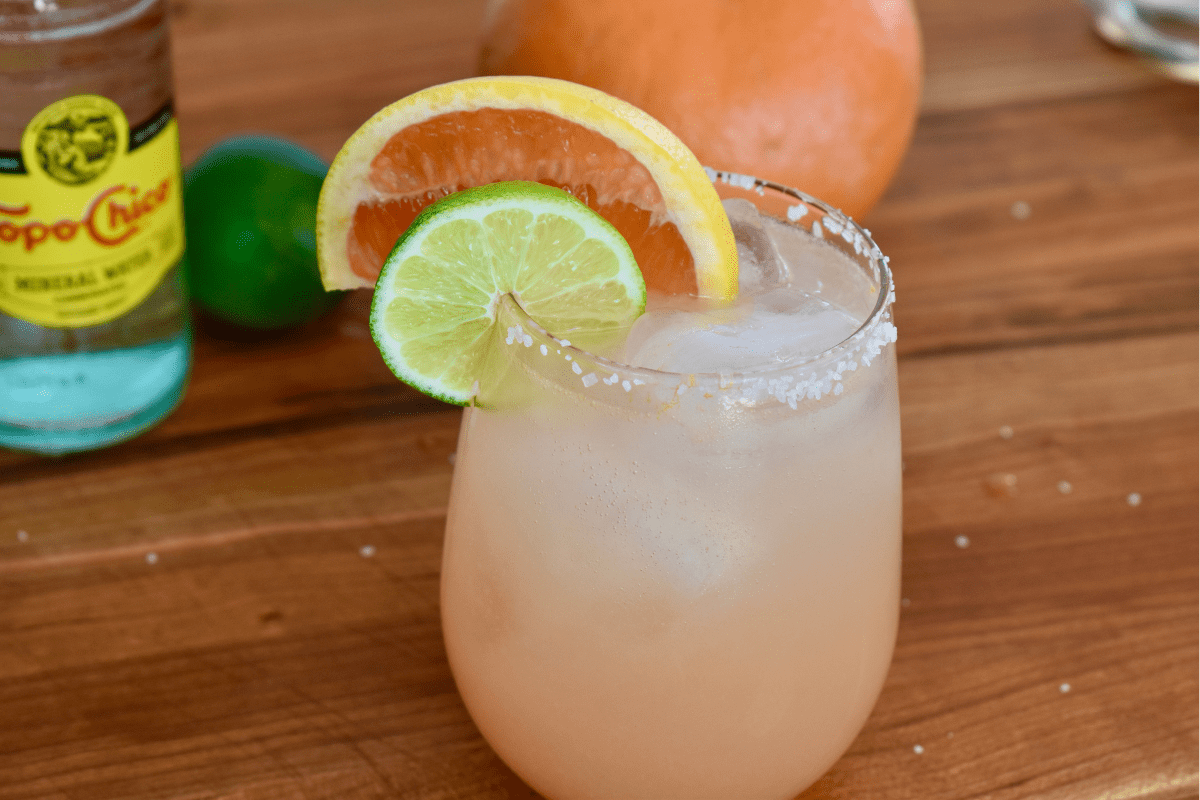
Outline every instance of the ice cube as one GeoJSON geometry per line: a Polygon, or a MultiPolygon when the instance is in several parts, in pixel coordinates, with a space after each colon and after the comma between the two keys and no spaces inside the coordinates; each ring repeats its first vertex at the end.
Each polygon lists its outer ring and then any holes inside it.
{"type": "Polygon", "coordinates": [[[634,323],[626,344],[625,362],[639,366],[677,373],[724,373],[770,367],[822,352],[852,335],[861,322],[842,310],[813,295],[785,284],[756,297],[744,296],[734,305],[722,308],[682,307],[678,305],[651,309],[634,323]]]}
{"type": "Polygon", "coordinates": [[[765,228],[763,218],[751,201],[743,199],[727,199],[722,202],[730,221],[737,245],[739,260],[739,293],[756,293],[764,287],[776,285],[781,279],[783,274],[782,265],[776,243],[765,228]]]}

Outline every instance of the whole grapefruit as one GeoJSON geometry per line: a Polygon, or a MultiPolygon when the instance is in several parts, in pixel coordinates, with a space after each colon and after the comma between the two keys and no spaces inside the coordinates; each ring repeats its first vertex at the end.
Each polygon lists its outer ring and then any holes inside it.
{"type": "Polygon", "coordinates": [[[482,74],[551,76],[593,86],[641,107],[673,131],[708,166],[770,179],[806,191],[859,218],[879,199],[898,166],[911,137],[920,97],[922,57],[918,22],[909,0],[646,0],[494,0],[488,7],[479,67],[482,74]]]}

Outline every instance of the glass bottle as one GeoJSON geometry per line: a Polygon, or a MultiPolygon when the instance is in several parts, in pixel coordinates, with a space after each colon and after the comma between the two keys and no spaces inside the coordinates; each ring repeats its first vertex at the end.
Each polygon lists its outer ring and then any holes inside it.
{"type": "Polygon", "coordinates": [[[178,131],[173,112],[168,10],[165,0],[0,0],[0,446],[51,455],[103,447],[136,435],[169,414],[183,395],[191,359],[191,329],[180,262],[184,247],[178,131]]]}

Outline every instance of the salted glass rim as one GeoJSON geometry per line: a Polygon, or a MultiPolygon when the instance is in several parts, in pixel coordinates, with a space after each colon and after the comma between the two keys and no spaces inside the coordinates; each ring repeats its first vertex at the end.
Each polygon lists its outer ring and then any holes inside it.
{"type": "MultiPolygon", "coordinates": [[[[839,342],[820,352],[760,367],[722,372],[676,372],[633,365],[589,351],[570,342],[569,338],[556,335],[531,318],[513,295],[507,294],[499,299],[507,312],[512,314],[523,327],[550,341],[577,360],[580,356],[610,371],[659,383],[676,382],[717,383],[724,389],[743,381],[760,380],[786,375],[822,362],[828,362],[868,344],[869,334],[890,321],[890,311],[895,295],[888,259],[871,237],[870,232],[838,209],[802,191],[771,181],[731,172],[704,168],[715,185],[726,184],[762,196],[772,192],[797,202],[788,209],[805,208],[793,218],[782,219],[755,204],[760,213],[805,230],[797,223],[808,216],[808,206],[822,215],[813,221],[805,235],[816,237],[811,230],[828,219],[833,219],[838,232],[834,234],[821,224],[821,238],[835,235],[854,248],[854,254],[846,253],[853,259],[866,259],[863,265],[878,285],[876,304],[855,331],[839,342]]],[[[894,336],[881,343],[883,347],[894,340],[894,336]]]]}

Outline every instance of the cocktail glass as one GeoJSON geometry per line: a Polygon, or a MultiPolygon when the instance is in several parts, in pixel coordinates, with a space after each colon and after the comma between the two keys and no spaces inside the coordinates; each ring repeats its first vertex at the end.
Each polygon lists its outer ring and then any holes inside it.
{"type": "MultiPolygon", "coordinates": [[[[441,599],[446,649],[462,699],[488,742],[514,771],[548,798],[790,798],[813,782],[841,756],[862,727],[878,696],[891,658],[898,620],[901,543],[900,439],[890,271],[868,233],[827,205],[794,190],[742,176],[714,173],[721,195],[751,200],[761,212],[788,224],[768,226],[785,263],[795,255],[790,281],[862,320],[855,333],[834,346],[778,364],[724,374],[680,374],[633,367],[588,352],[539,328],[510,296],[498,305],[505,363],[482,382],[478,404],[464,411],[445,538],[441,599]]],[[[764,246],[762,239],[747,239],[745,252],[764,246]]]]}

